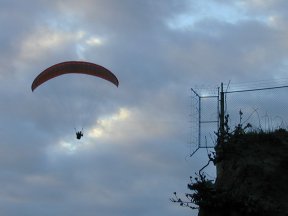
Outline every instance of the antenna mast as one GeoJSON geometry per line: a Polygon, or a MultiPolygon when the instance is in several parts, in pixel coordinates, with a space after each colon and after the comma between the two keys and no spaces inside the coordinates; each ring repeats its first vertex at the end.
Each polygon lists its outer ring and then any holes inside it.
{"type": "MultiPolygon", "coordinates": [[[[216,131],[219,130],[219,126],[221,123],[224,129],[224,119],[222,123],[219,122],[219,105],[220,97],[219,95],[220,91],[218,86],[218,95],[213,94],[209,94],[201,95],[191,87],[192,96],[192,100],[191,119],[192,126],[191,124],[191,130],[190,145],[195,144],[196,148],[190,155],[191,158],[200,148],[214,148],[216,144],[208,144],[209,141],[207,139],[211,139],[210,141],[214,142],[213,135],[212,136],[208,130],[207,132],[207,127],[212,128],[216,131]],[[217,110],[217,115],[215,109],[215,116],[211,118],[211,115],[207,116],[211,110],[211,105],[214,105],[217,110]],[[207,125],[203,128],[206,129],[203,131],[202,125],[207,125]]],[[[224,100],[223,102],[223,110],[224,108],[224,100]]],[[[223,93],[223,86],[222,91],[223,93]]],[[[224,117],[224,111],[223,114],[224,117]]]]}
{"type": "Polygon", "coordinates": [[[219,119],[220,123],[219,127],[220,137],[220,144],[223,144],[224,140],[224,134],[225,130],[224,126],[225,122],[225,94],[223,90],[223,83],[221,83],[220,100],[220,108],[219,119]]]}

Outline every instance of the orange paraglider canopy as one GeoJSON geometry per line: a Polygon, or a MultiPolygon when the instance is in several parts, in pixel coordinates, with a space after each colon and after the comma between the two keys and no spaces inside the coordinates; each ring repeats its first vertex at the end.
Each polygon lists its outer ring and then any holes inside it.
{"type": "Polygon", "coordinates": [[[105,68],[99,65],[92,63],[81,61],[66,61],[68,62],[64,62],[56,64],[46,69],[37,76],[34,80],[31,87],[32,91],[33,91],[39,86],[49,80],[56,77],[60,76],[64,74],[76,73],[81,74],[85,74],[95,76],[106,80],[109,81],[118,87],[119,83],[118,79],[117,78],[112,72],[105,68]]]}

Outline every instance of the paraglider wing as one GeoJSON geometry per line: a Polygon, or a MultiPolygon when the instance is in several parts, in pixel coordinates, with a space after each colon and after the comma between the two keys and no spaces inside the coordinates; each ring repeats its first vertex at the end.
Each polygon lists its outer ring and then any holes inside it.
{"type": "Polygon", "coordinates": [[[32,91],[33,91],[39,86],[49,80],[58,76],[60,76],[64,74],[76,73],[81,74],[85,74],[94,76],[99,77],[108,81],[109,81],[118,87],[119,83],[118,79],[117,78],[112,72],[105,68],[99,65],[92,63],[80,61],[66,61],[68,62],[64,62],[57,64],[56,64],[46,69],[37,76],[34,80],[31,87],[32,91]]]}

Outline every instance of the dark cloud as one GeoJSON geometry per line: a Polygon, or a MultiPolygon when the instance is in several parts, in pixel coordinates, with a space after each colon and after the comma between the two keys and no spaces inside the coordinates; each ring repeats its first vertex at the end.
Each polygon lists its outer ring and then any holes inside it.
{"type": "MultiPolygon", "coordinates": [[[[189,177],[207,162],[206,151],[200,151],[192,158],[185,158],[196,147],[186,144],[190,134],[189,114],[191,109],[189,88],[196,86],[216,86],[230,80],[232,89],[242,82],[245,89],[260,86],[259,79],[269,81],[273,86],[273,79],[285,76],[287,50],[285,19],[285,1],[273,1],[269,4],[258,1],[238,1],[233,3],[226,1],[208,1],[214,6],[210,16],[201,16],[206,6],[193,1],[112,1],[33,1],[26,2],[1,1],[0,23],[4,30],[0,36],[0,80],[1,114],[0,137],[0,159],[2,188],[0,192],[1,214],[12,216],[21,214],[34,215],[93,215],[97,214],[114,215],[191,215],[191,210],[179,208],[168,200],[174,191],[185,192],[189,177]],[[119,89],[102,80],[89,77],[67,76],[53,80],[32,93],[30,87],[35,76],[47,67],[62,61],[80,59],[95,62],[108,68],[118,76],[120,83],[119,89]],[[84,140],[75,140],[74,128],[81,129],[84,125],[84,140]],[[227,16],[215,17],[217,10],[224,11],[231,10],[227,16]],[[186,17],[184,24],[179,21],[179,17],[186,17]]],[[[228,108],[232,111],[233,123],[237,124],[239,107],[249,115],[258,106],[263,127],[269,125],[264,113],[273,113],[272,116],[285,116],[285,102],[278,99],[285,94],[277,92],[277,106],[271,106],[274,94],[228,96],[228,108]]],[[[206,170],[212,177],[216,173],[212,166],[206,170]]],[[[255,123],[259,122],[254,112],[251,118],[255,123]]]]}

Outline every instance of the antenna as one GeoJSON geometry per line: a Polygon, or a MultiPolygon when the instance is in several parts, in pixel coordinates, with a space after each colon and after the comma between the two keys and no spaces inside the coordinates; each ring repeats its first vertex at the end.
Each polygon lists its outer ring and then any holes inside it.
{"type": "MultiPolygon", "coordinates": [[[[192,151],[192,149],[189,151],[191,152],[189,156],[192,157],[199,149],[204,148],[215,148],[215,141],[213,145],[207,143],[207,136],[203,135],[203,131],[203,127],[202,127],[205,123],[207,131],[207,125],[211,125],[215,126],[214,131],[219,131],[219,146],[224,142],[225,126],[225,108],[226,94],[236,93],[240,93],[256,91],[271,90],[284,88],[288,88],[288,85],[283,85],[279,86],[258,88],[251,89],[224,91],[223,84],[222,82],[220,88],[218,86],[218,94],[216,95],[214,94],[202,95],[195,90],[196,89],[191,88],[193,102],[191,104],[191,132],[190,143],[191,147],[194,144],[195,149],[192,151]],[[202,104],[210,105],[206,100],[213,100],[214,98],[214,103],[216,98],[216,105],[214,104],[214,110],[217,110],[217,117],[215,118],[205,119],[205,115],[203,111],[206,107],[202,104]]],[[[207,110],[211,113],[212,108],[211,107],[207,110]]]]}
{"type": "Polygon", "coordinates": [[[224,134],[225,130],[224,126],[225,122],[225,94],[223,90],[223,83],[221,83],[220,100],[219,99],[220,107],[219,119],[220,121],[219,129],[220,135],[220,143],[221,145],[224,141],[224,134]]]}
{"type": "MultiPolygon", "coordinates": [[[[215,144],[208,143],[207,137],[209,134],[210,141],[214,142],[210,132],[211,131],[207,131],[208,126],[209,127],[214,130],[213,132],[217,131],[219,127],[219,88],[218,86],[217,90],[217,94],[208,94],[202,95],[195,90],[196,89],[191,88],[192,97],[191,98],[192,102],[191,103],[191,129],[190,146],[194,145],[194,150],[190,149],[190,157],[192,157],[199,149],[204,148],[214,148],[215,144]],[[214,115],[211,116],[211,110],[213,110],[210,105],[214,106],[214,115]],[[205,127],[206,131],[203,130],[203,124],[205,127]]],[[[224,109],[224,102],[223,107],[224,109]]],[[[224,120],[223,123],[224,126],[224,120]]]]}

